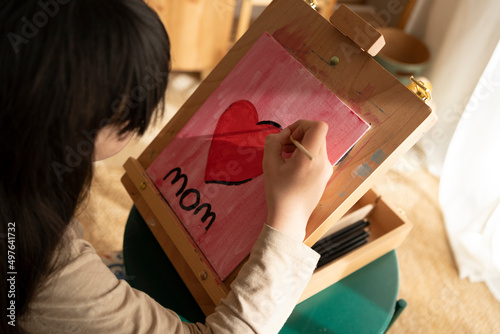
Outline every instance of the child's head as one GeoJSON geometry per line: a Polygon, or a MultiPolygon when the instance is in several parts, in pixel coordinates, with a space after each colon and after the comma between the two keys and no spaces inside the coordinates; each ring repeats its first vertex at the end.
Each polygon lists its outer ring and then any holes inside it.
{"type": "Polygon", "coordinates": [[[44,1],[13,1],[9,15],[2,19],[4,30],[1,62],[2,86],[2,119],[8,119],[12,125],[8,134],[12,140],[24,138],[19,131],[28,132],[24,150],[34,150],[37,145],[55,149],[52,153],[53,171],[63,180],[79,159],[92,160],[90,147],[97,132],[107,126],[114,126],[123,133],[137,130],[141,135],[152,120],[155,108],[162,99],[166,88],[169,69],[169,42],[165,31],[158,18],[145,4],[138,0],[122,0],[92,1],[48,0],[44,1]]]}
{"type": "MultiPolygon", "coordinates": [[[[155,116],[155,110],[162,111],[162,103],[167,84],[170,58],[170,44],[164,28],[157,15],[141,0],[24,0],[8,0],[0,10],[0,35],[2,40],[0,50],[0,144],[2,159],[0,187],[0,215],[2,219],[0,233],[6,233],[7,221],[17,221],[18,272],[23,272],[18,277],[18,315],[22,314],[38,282],[51,270],[48,264],[61,237],[62,231],[72,217],[90,182],[95,138],[104,129],[115,131],[124,136],[134,132],[142,134],[155,116]]],[[[6,249],[5,238],[0,238],[1,248],[6,249]]],[[[5,294],[0,298],[3,307],[6,300],[5,294]]],[[[6,267],[2,256],[1,267],[6,267]]]]}

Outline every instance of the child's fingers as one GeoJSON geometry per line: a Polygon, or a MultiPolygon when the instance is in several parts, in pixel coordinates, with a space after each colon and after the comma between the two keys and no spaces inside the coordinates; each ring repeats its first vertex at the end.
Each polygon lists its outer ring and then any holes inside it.
{"type": "Polygon", "coordinates": [[[283,146],[283,151],[286,153],[291,153],[295,151],[296,147],[293,143],[289,142],[291,143],[288,143],[284,145],[283,146]]]}
{"type": "Polygon", "coordinates": [[[264,164],[267,163],[274,165],[277,163],[282,161],[281,155],[283,150],[283,146],[286,145],[287,139],[291,131],[287,128],[276,134],[271,134],[266,137],[264,151],[264,164]]]}
{"type": "Polygon", "coordinates": [[[326,135],[328,131],[328,127],[327,123],[323,122],[314,122],[311,124],[307,124],[308,126],[305,131],[304,136],[301,143],[309,152],[315,155],[320,153],[322,147],[324,147],[326,142],[326,135]]]}
{"type": "Polygon", "coordinates": [[[292,135],[294,139],[301,142],[302,146],[308,150],[313,156],[323,153],[322,150],[326,150],[326,136],[328,129],[328,125],[324,122],[300,120],[291,125],[290,128],[292,131],[292,135]]]}
{"type": "Polygon", "coordinates": [[[290,125],[288,127],[293,135],[294,139],[298,140],[302,140],[303,137],[305,132],[305,125],[311,121],[303,120],[299,120],[290,125]]]}

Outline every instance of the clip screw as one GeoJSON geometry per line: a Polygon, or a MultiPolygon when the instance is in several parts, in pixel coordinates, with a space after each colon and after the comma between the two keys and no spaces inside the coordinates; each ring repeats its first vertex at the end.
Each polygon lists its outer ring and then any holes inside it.
{"type": "Polygon", "coordinates": [[[207,272],[203,270],[203,272],[202,270],[199,274],[200,279],[204,281],[205,280],[209,277],[208,276],[207,272]]]}

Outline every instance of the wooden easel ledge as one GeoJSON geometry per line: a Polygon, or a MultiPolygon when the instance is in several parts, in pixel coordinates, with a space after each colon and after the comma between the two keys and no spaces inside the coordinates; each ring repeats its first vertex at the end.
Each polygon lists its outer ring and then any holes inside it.
{"type": "Polygon", "coordinates": [[[345,5],[341,5],[333,14],[330,18],[330,22],[343,34],[350,39],[362,49],[372,56],[374,56],[382,49],[385,44],[385,40],[382,34],[351,10],[345,5]]]}

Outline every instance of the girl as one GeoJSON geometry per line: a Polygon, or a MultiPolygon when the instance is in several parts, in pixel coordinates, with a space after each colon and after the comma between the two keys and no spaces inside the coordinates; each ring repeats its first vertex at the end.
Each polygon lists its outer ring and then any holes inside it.
{"type": "Polygon", "coordinates": [[[142,292],[133,289],[124,281],[118,281],[102,262],[89,243],[83,240],[81,227],[73,217],[87,194],[92,176],[92,162],[113,155],[126,145],[134,134],[142,135],[154,118],[161,115],[169,70],[169,40],[161,22],[155,13],[140,0],[56,0],[20,1],[12,0],[3,5],[0,12],[2,42],[0,52],[0,143],[2,158],[0,192],[1,302],[2,316],[0,321],[2,333],[252,333],[277,333],[291,312],[316,265],[319,255],[303,244],[306,222],[319,200],[332,171],[326,152],[326,123],[299,121],[266,140],[263,165],[268,209],[268,219],[253,249],[249,260],[233,283],[231,292],[204,324],[186,324],[173,312],[164,308],[142,292]],[[311,161],[293,147],[288,138],[291,134],[316,157],[311,161]],[[294,152],[289,159],[282,159],[282,152],[294,152]]]}

